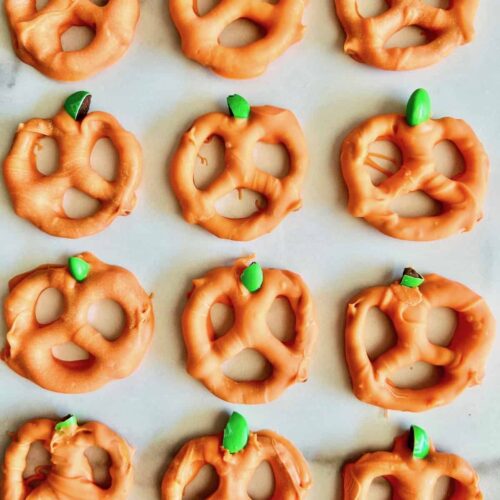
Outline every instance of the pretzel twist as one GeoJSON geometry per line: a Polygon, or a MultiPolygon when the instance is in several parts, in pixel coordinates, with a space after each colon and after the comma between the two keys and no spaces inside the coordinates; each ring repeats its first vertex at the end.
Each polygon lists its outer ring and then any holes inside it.
{"type": "Polygon", "coordinates": [[[395,283],[387,287],[381,286],[367,289],[351,299],[347,307],[345,335],[346,358],[355,395],[362,401],[389,409],[418,412],[449,403],[466,388],[480,383],[484,375],[486,359],[491,348],[495,333],[495,321],[487,305],[483,299],[465,286],[432,273],[425,277],[425,282],[418,288],[408,288],[395,283]],[[363,340],[363,333],[367,326],[367,315],[372,307],[377,307],[388,316],[394,326],[398,339],[397,344],[373,360],[369,359],[363,340]],[[442,374],[438,383],[430,387],[421,389],[406,389],[397,387],[391,380],[391,374],[402,368],[410,366],[420,361],[442,368],[442,374]],[[437,307],[449,307],[457,313],[457,325],[452,339],[447,347],[432,344],[427,337],[427,323],[430,310],[437,307]]]}
{"type": "Polygon", "coordinates": [[[232,455],[221,446],[222,435],[207,436],[192,440],[185,444],[170,465],[162,480],[162,500],[181,500],[186,486],[193,480],[204,465],[211,464],[219,477],[219,484],[216,492],[208,498],[212,500],[251,500],[247,492],[248,486],[256,470],[262,462],[267,461],[272,469],[276,486],[272,499],[299,500],[305,497],[306,491],[310,488],[312,483],[307,463],[300,452],[291,442],[271,431],[265,430],[250,434],[248,444],[241,452],[232,455]]]}
{"type": "Polygon", "coordinates": [[[380,231],[390,236],[406,240],[428,241],[444,238],[454,234],[470,230],[483,216],[482,208],[485,195],[489,170],[489,160],[481,143],[470,127],[462,120],[447,118],[426,121],[417,127],[409,127],[404,116],[395,114],[371,117],[350,133],[343,142],[341,153],[342,172],[349,191],[349,211],[356,217],[362,217],[380,231]],[[389,140],[398,146],[402,152],[403,162],[400,169],[377,186],[372,183],[366,163],[369,153],[369,145],[378,140],[389,140]],[[390,208],[391,202],[399,196],[421,190],[442,205],[442,212],[436,216],[404,217],[400,216],[390,208]],[[433,155],[434,146],[445,140],[453,142],[463,156],[465,167],[464,171],[450,179],[437,171],[433,155]]]}
{"type": "Polygon", "coordinates": [[[52,120],[42,119],[33,119],[19,125],[12,147],[4,163],[4,176],[16,213],[51,235],[69,238],[77,238],[97,233],[105,228],[119,215],[128,215],[136,205],[135,191],[140,183],[142,172],[142,153],[140,145],[132,134],[124,130],[115,118],[104,112],[92,112],[81,121],[74,121],[63,108],[52,120]],[[119,165],[116,180],[108,181],[91,168],[90,159],[94,145],[100,138],[109,138],[116,149],[119,157],[119,165]],[[100,208],[96,213],[80,219],[72,219],[64,213],[63,203],[64,193],[70,188],[75,188],[100,202],[100,208]],[[44,175],[36,169],[36,150],[40,140],[45,137],[51,137],[56,140],[59,150],[59,167],[52,175],[44,175]]]}
{"type": "Polygon", "coordinates": [[[50,0],[44,8],[37,12],[35,0],[5,0],[5,8],[10,27],[14,50],[20,59],[51,78],[66,81],[75,81],[85,79],[113,64],[123,56],[132,41],[140,13],[139,0],[111,0],[104,6],[98,6],[90,0],[50,0]],[[87,26],[95,32],[95,37],[89,45],[81,50],[71,51],[63,51],[60,36],[72,26],[87,26]]]}
{"type": "Polygon", "coordinates": [[[482,500],[483,496],[479,488],[479,479],[473,468],[463,459],[456,455],[437,452],[432,444],[429,455],[424,460],[413,458],[411,449],[407,447],[408,437],[408,432],[395,439],[393,448],[391,452],[380,451],[363,455],[358,461],[345,465],[343,469],[344,500],[365,500],[369,498],[368,492],[373,481],[379,477],[383,477],[391,484],[393,491],[393,498],[400,500],[427,500],[433,497],[436,484],[439,479],[444,476],[451,478],[454,482],[454,491],[449,500],[482,500]]]}
{"type": "Polygon", "coordinates": [[[10,500],[47,500],[51,499],[66,500],[113,500],[126,498],[132,486],[133,478],[132,458],[134,451],[123,438],[101,423],[92,422],[60,432],[54,430],[57,421],[46,419],[36,419],[24,424],[14,435],[5,455],[4,465],[3,498],[10,500]],[[30,478],[23,478],[23,473],[26,467],[30,446],[36,442],[41,442],[52,458],[44,479],[38,486],[33,487],[30,478]],[[102,448],[109,454],[111,461],[109,471],[112,482],[109,488],[104,489],[95,484],[92,469],[84,452],[93,445],[102,448]]]}
{"type": "Polygon", "coordinates": [[[189,58],[209,68],[221,76],[240,79],[257,77],[264,72],[269,64],[285,52],[288,47],[301,40],[305,29],[301,22],[307,0],[280,0],[275,6],[264,0],[222,0],[209,13],[199,16],[196,0],[169,0],[170,14],[181,38],[183,52],[189,58]],[[219,40],[224,29],[238,19],[248,19],[263,29],[266,33],[262,38],[242,47],[223,47],[219,40]]]}
{"type": "Polygon", "coordinates": [[[126,377],[137,369],[151,343],[154,329],[154,318],[151,299],[142,288],[132,273],[122,268],[105,264],[89,253],[84,253],[79,256],[91,265],[91,273],[84,282],[78,283],[69,273],[67,267],[55,265],[45,265],[25,274],[13,278],[9,283],[9,294],[4,305],[4,313],[8,330],[6,347],[3,353],[3,359],[15,372],[48,390],[65,393],[81,393],[95,390],[112,380],[126,377]],[[103,299],[113,300],[121,306],[126,317],[126,324],[119,338],[112,341],[108,340],[88,323],[87,315],[92,304],[103,299]],[[36,321],[35,308],[38,297],[48,288],[56,288],[64,295],[64,312],[58,319],[48,325],[41,325],[36,321]],[[71,341],[89,353],[89,359],[81,361],[61,361],[52,356],[52,347],[71,341]]]}
{"type": "Polygon", "coordinates": [[[172,187],[181,206],[184,217],[188,222],[200,225],[220,238],[244,241],[251,240],[269,232],[291,211],[298,210],[301,206],[301,188],[307,167],[307,148],[302,130],[296,118],[290,111],[270,106],[252,107],[249,119],[238,119],[222,113],[211,113],[198,118],[184,135],[172,161],[170,173],[172,187]],[[202,190],[195,186],[193,178],[196,159],[201,149],[213,136],[220,136],[225,142],[225,169],[208,187],[202,190]],[[266,207],[248,217],[237,219],[231,219],[218,214],[215,208],[215,201],[234,190],[244,188],[255,191],[263,195],[267,201],[266,207]],[[290,158],[290,168],[288,174],[281,178],[275,177],[258,168],[253,159],[252,152],[258,142],[273,144],[282,143],[288,151],[290,158]]]}
{"type": "Polygon", "coordinates": [[[421,0],[389,0],[388,10],[377,16],[365,18],[358,11],[357,0],[335,0],[337,14],[346,34],[344,51],[355,60],[386,70],[411,70],[431,65],[436,63],[451,53],[456,47],[470,42],[474,36],[474,20],[479,0],[462,0],[454,2],[445,9],[428,5],[421,0]],[[425,45],[403,48],[397,47],[385,48],[386,43],[395,34],[404,28],[411,26],[416,26],[433,35],[425,45]]]}
{"type": "Polygon", "coordinates": [[[258,292],[251,294],[238,279],[250,257],[236,261],[234,266],[214,269],[202,278],[193,281],[194,288],[185,307],[182,318],[183,333],[187,351],[187,371],[205,385],[213,394],[229,402],[251,404],[264,403],[275,399],[289,386],[297,382],[306,382],[308,375],[308,367],[317,332],[313,302],[306,285],[298,275],[289,271],[270,269],[264,270],[264,284],[258,292]],[[222,364],[247,348],[257,350],[273,367],[273,372],[266,380],[236,382],[224,374],[222,364]],[[288,342],[282,342],[273,335],[266,321],[266,317],[275,299],[280,297],[287,299],[295,316],[295,338],[288,342]],[[224,336],[216,338],[210,317],[210,308],[218,302],[234,308],[235,320],[234,324],[224,336]]]}

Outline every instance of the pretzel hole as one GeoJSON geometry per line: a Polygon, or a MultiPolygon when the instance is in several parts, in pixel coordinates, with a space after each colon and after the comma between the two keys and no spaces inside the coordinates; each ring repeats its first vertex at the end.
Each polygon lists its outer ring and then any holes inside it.
{"type": "Polygon", "coordinates": [[[30,491],[34,489],[44,482],[45,476],[39,472],[46,470],[51,466],[51,456],[49,451],[44,446],[42,441],[35,441],[31,443],[26,459],[25,468],[23,472],[23,479],[32,478],[29,482],[30,491]]]}
{"type": "Polygon", "coordinates": [[[92,3],[98,6],[106,6],[109,2],[109,0],[90,0],[92,3]]]}
{"type": "Polygon", "coordinates": [[[425,362],[420,361],[406,367],[400,369],[389,377],[391,382],[398,388],[419,390],[434,386],[439,383],[443,373],[443,369],[425,362]]]}
{"type": "Polygon", "coordinates": [[[390,140],[380,139],[370,144],[368,148],[368,152],[364,163],[369,173],[372,183],[377,186],[390,177],[400,169],[402,162],[402,153],[398,146],[390,140]]]}
{"type": "Polygon", "coordinates": [[[444,500],[451,499],[454,492],[455,486],[455,481],[451,478],[447,476],[441,476],[436,482],[433,493],[433,500],[444,500]]]}
{"type": "Polygon", "coordinates": [[[414,191],[395,198],[390,205],[390,209],[402,217],[409,217],[407,218],[426,216],[434,216],[439,215],[442,211],[442,205],[422,191],[414,191]]]}
{"type": "Polygon", "coordinates": [[[112,482],[110,473],[111,459],[107,451],[100,447],[96,446],[91,446],[85,450],[84,454],[92,471],[93,482],[100,487],[107,490],[111,485],[112,482]]]}
{"type": "Polygon", "coordinates": [[[36,12],[37,11],[39,11],[46,7],[51,0],[36,0],[35,5],[36,12]]]}
{"type": "Polygon", "coordinates": [[[267,201],[265,197],[259,193],[245,188],[239,188],[230,192],[216,201],[215,206],[216,212],[225,217],[233,219],[238,219],[248,217],[258,212],[265,210],[267,206],[267,201]]]}
{"type": "Polygon", "coordinates": [[[389,500],[393,499],[391,483],[383,477],[376,477],[371,483],[367,493],[367,498],[371,500],[389,500]]]}
{"type": "Polygon", "coordinates": [[[285,297],[277,297],[274,301],[266,317],[267,324],[272,334],[279,340],[285,343],[289,343],[293,341],[295,337],[295,320],[296,322],[295,314],[288,299],[285,297]]]}
{"type": "Polygon", "coordinates": [[[392,322],[386,314],[381,311],[378,307],[372,307],[367,314],[363,336],[364,344],[368,358],[372,361],[388,350],[396,345],[397,341],[397,336],[392,322]]]}
{"type": "Polygon", "coordinates": [[[99,211],[101,204],[99,201],[74,188],[70,188],[65,191],[63,198],[63,209],[67,217],[74,219],[81,219],[92,216],[99,211]]]}
{"type": "Polygon", "coordinates": [[[411,25],[403,28],[391,36],[384,45],[384,48],[388,49],[393,48],[405,48],[421,46],[428,44],[435,37],[429,31],[419,26],[415,26],[411,25]]]}
{"type": "Polygon", "coordinates": [[[214,338],[218,338],[223,336],[230,330],[234,323],[234,311],[232,307],[226,304],[222,303],[214,303],[210,309],[210,320],[214,335],[214,338]]]}
{"type": "Polygon", "coordinates": [[[389,7],[386,0],[356,0],[356,4],[358,12],[363,18],[368,18],[377,16],[388,10],[389,7]]]}
{"type": "Polygon", "coordinates": [[[39,295],[35,307],[35,317],[39,325],[47,325],[56,321],[63,314],[65,307],[65,301],[64,296],[57,288],[47,288],[39,295]]]}
{"type": "Polygon", "coordinates": [[[450,0],[422,0],[423,3],[436,8],[440,9],[444,9],[446,10],[450,8],[450,0]]]}
{"type": "Polygon", "coordinates": [[[126,324],[126,316],[121,306],[115,301],[108,299],[104,299],[94,303],[89,307],[87,317],[88,322],[93,328],[99,332],[108,340],[115,340],[121,335],[125,328],[126,324]]]}
{"type": "Polygon", "coordinates": [[[247,46],[262,38],[266,35],[265,29],[254,22],[245,18],[241,18],[229,24],[221,33],[218,41],[221,46],[229,48],[237,48],[247,46]]]}
{"type": "Polygon", "coordinates": [[[61,47],[64,52],[69,52],[78,51],[83,49],[92,43],[95,36],[95,32],[91,28],[87,26],[72,26],[64,32],[61,36],[61,47]]]}
{"type": "Polygon", "coordinates": [[[205,464],[198,472],[192,480],[185,487],[182,498],[184,500],[197,500],[210,497],[218,489],[219,483],[219,478],[215,469],[211,464],[205,464]]]}
{"type": "Polygon", "coordinates": [[[264,171],[277,178],[282,178],[288,175],[290,167],[290,157],[287,149],[282,143],[274,144],[258,141],[253,150],[253,159],[256,165],[260,170],[264,171]]]}
{"type": "Polygon", "coordinates": [[[69,341],[52,347],[52,356],[66,367],[76,369],[84,369],[91,365],[93,359],[88,352],[72,342],[69,341]]]}
{"type": "Polygon", "coordinates": [[[48,176],[54,173],[59,168],[59,149],[56,140],[51,137],[45,136],[38,140],[35,150],[36,168],[42,175],[48,176]]]}
{"type": "Polygon", "coordinates": [[[275,488],[275,480],[272,468],[268,461],[263,461],[255,471],[248,485],[247,494],[253,500],[265,500],[269,499],[273,496],[275,488]]]}
{"type": "Polygon", "coordinates": [[[225,149],[224,140],[219,136],[215,135],[208,138],[198,153],[194,170],[193,179],[195,186],[199,189],[205,189],[225,170],[225,149]]]}
{"type": "Polygon", "coordinates": [[[465,171],[465,161],[463,155],[453,141],[445,140],[436,145],[433,150],[433,157],[436,171],[444,175],[449,178],[454,178],[465,171]]]}
{"type": "Polygon", "coordinates": [[[91,168],[106,180],[111,182],[115,180],[117,177],[119,166],[119,156],[117,151],[112,142],[109,138],[101,138],[94,145],[90,158],[91,168]]]}
{"type": "Polygon", "coordinates": [[[249,381],[261,381],[269,378],[272,372],[272,367],[268,361],[257,351],[253,349],[244,349],[231,359],[223,363],[222,367],[225,375],[233,380],[238,382],[249,381]]]}
{"type": "Polygon", "coordinates": [[[209,12],[217,5],[220,3],[220,0],[194,0],[193,5],[193,9],[195,13],[196,14],[201,17],[205,15],[209,12]]]}
{"type": "Polygon", "coordinates": [[[433,308],[429,311],[429,313],[427,324],[427,336],[430,342],[436,345],[446,347],[450,344],[458,324],[458,313],[452,309],[443,307],[433,308]]]}

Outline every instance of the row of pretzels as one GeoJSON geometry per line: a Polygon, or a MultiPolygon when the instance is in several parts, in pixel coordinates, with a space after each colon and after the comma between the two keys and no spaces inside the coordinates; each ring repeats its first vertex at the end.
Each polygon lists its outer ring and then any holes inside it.
{"type": "MultiPolygon", "coordinates": [[[[51,78],[66,81],[75,81],[87,78],[116,62],[122,57],[132,42],[140,14],[140,0],[50,0],[39,10],[35,1],[4,0],[5,7],[15,50],[20,59],[51,78]],[[64,51],[59,37],[71,27],[85,25],[95,32],[94,40],[81,50],[64,51]]],[[[200,14],[197,0],[169,0],[170,13],[181,39],[182,50],[186,56],[222,76],[230,78],[251,78],[261,75],[269,64],[302,38],[304,31],[302,21],[306,0],[280,0],[275,4],[265,0],[222,0],[206,13],[200,14]],[[247,19],[264,30],[262,38],[241,47],[228,47],[221,43],[220,37],[227,26],[240,19],[247,19]]],[[[462,0],[443,7],[426,4],[424,0],[392,0],[384,12],[372,16],[360,14],[357,0],[334,0],[336,11],[346,34],[344,51],[355,60],[387,70],[408,70],[428,66],[437,62],[446,56],[456,47],[471,41],[474,35],[474,20],[479,0],[462,0]],[[385,46],[391,37],[407,26],[417,26],[426,32],[426,43],[418,46],[402,48],[385,46]]]]}

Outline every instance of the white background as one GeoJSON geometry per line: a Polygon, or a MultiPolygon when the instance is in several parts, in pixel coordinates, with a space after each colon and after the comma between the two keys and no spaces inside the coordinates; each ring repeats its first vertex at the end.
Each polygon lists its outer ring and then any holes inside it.
{"type": "Polygon", "coordinates": [[[76,413],[82,421],[97,419],[117,430],[137,449],[134,499],[158,499],[160,479],[172,455],[187,438],[223,430],[224,412],[234,408],[218,399],[185,373],[185,355],[180,330],[180,316],[191,279],[246,253],[256,252],[262,265],[288,268],[300,273],[311,288],[317,306],[320,333],[308,383],[291,388],[277,401],[264,406],[237,408],[247,416],[253,429],[272,428],[292,440],[303,452],[310,463],[315,484],[310,499],[340,498],[340,467],[344,460],[365,450],[387,448],[396,434],[413,421],[426,427],[440,449],[459,453],[477,468],[486,499],[500,498],[498,472],[500,461],[499,342],[494,347],[483,386],[466,391],[450,405],[418,415],[390,412],[387,418],[381,409],[359,402],[351,392],[343,356],[343,318],[346,299],[364,287],[391,281],[405,264],[412,264],[421,272],[436,272],[465,284],[485,297],[495,313],[499,312],[498,215],[500,211],[498,161],[500,155],[498,97],[500,32],[496,23],[497,5],[491,0],[482,0],[476,22],[477,36],[473,43],[459,49],[435,67],[410,73],[389,73],[358,64],[341,51],[343,36],[330,1],[318,0],[307,7],[305,39],[273,64],[264,76],[252,81],[226,81],[184,58],[164,0],[144,0],[136,39],[122,61],[85,83],[63,84],[52,81],[17,60],[11,49],[5,17],[0,15],[0,158],[6,156],[18,123],[33,117],[53,117],[68,94],[83,87],[94,94],[92,109],[108,111],[137,136],[144,149],[144,177],[136,210],[96,236],[73,241],[48,236],[13,214],[5,187],[0,188],[0,285],[2,297],[6,296],[8,278],[46,262],[61,262],[74,253],[89,249],[102,259],[133,271],[147,291],[153,291],[157,323],[153,346],[137,373],[91,394],[68,396],[47,392],[13,373],[6,365],[0,363],[0,456],[9,442],[6,434],[28,418],[76,413]],[[471,232],[433,243],[411,243],[388,238],[346,212],[346,192],[337,159],[342,138],[354,125],[376,113],[402,111],[412,89],[425,86],[432,95],[434,116],[462,117],[473,127],[489,154],[492,166],[484,220],[471,232]],[[183,221],[167,181],[168,162],[181,134],[197,115],[224,108],[225,96],[236,91],[255,104],[272,104],[293,110],[303,125],[310,151],[310,168],[304,188],[304,209],[289,216],[274,232],[251,243],[223,241],[183,221]]]}

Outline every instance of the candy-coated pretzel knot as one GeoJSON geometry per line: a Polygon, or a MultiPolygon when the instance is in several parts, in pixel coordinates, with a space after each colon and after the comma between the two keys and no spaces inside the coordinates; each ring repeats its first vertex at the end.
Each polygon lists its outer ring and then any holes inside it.
{"type": "Polygon", "coordinates": [[[271,431],[265,430],[250,434],[247,446],[241,452],[231,454],[221,446],[222,435],[207,436],[189,441],[184,445],[170,465],[162,481],[162,500],[182,500],[185,487],[193,480],[204,465],[211,464],[219,477],[218,489],[206,500],[250,500],[247,490],[254,473],[262,462],[267,461],[272,469],[275,482],[275,489],[271,500],[299,500],[305,497],[306,492],[312,485],[307,463],[300,452],[291,442],[271,431]]]}
{"type": "Polygon", "coordinates": [[[454,490],[449,500],[482,500],[483,496],[479,488],[479,479],[477,474],[467,461],[456,455],[438,452],[432,444],[429,454],[425,459],[417,459],[413,457],[411,449],[407,446],[408,438],[408,432],[395,439],[393,448],[391,452],[381,451],[365,454],[357,462],[346,464],[343,469],[344,500],[368,500],[370,486],[377,477],[384,477],[390,484],[393,491],[391,498],[402,500],[428,500],[434,497],[434,491],[437,481],[444,476],[451,478],[454,484],[454,490]]]}
{"type": "Polygon", "coordinates": [[[431,65],[436,63],[451,53],[456,47],[470,42],[474,35],[474,20],[479,0],[452,0],[448,8],[441,8],[428,5],[422,0],[387,0],[388,10],[377,16],[365,18],[360,14],[358,7],[359,0],[335,0],[337,14],[346,34],[344,51],[355,60],[386,70],[411,70],[431,65]],[[424,30],[429,36],[428,42],[420,46],[386,48],[385,45],[394,34],[409,26],[415,26],[424,30]]]}
{"type": "Polygon", "coordinates": [[[172,161],[170,173],[172,187],[181,206],[184,217],[189,223],[197,223],[220,238],[244,241],[251,240],[269,232],[291,211],[298,210],[301,206],[301,188],[307,168],[307,148],[304,136],[298,121],[290,111],[270,106],[252,107],[249,119],[235,118],[223,113],[211,113],[198,118],[184,135],[172,161]],[[201,149],[213,136],[220,136],[225,142],[225,169],[209,186],[202,190],[196,187],[193,176],[197,157],[201,149]],[[216,212],[215,204],[218,199],[236,189],[246,189],[261,193],[266,199],[267,205],[248,217],[237,219],[226,218],[216,212]],[[251,154],[258,141],[271,144],[283,144],[288,151],[290,162],[289,172],[282,178],[275,177],[258,168],[251,154]]]}
{"type": "Polygon", "coordinates": [[[475,223],[483,217],[482,209],[489,171],[489,162],[486,152],[474,132],[464,121],[452,118],[432,119],[415,127],[408,126],[404,116],[395,114],[377,116],[367,120],[349,134],[344,141],[341,152],[342,172],[349,191],[349,212],[356,217],[362,217],[380,231],[390,236],[406,240],[424,241],[441,239],[457,233],[471,230],[475,223]],[[379,140],[388,140],[398,146],[402,153],[403,163],[396,173],[386,172],[387,178],[378,185],[374,185],[370,177],[369,168],[374,166],[370,161],[369,145],[379,140]],[[415,191],[422,191],[442,205],[442,212],[435,216],[401,217],[389,206],[396,197],[415,191]],[[464,171],[450,179],[437,171],[432,151],[436,145],[445,140],[453,142],[464,158],[464,171]]]}
{"type": "Polygon", "coordinates": [[[423,284],[417,288],[408,288],[396,282],[388,286],[382,286],[366,289],[352,299],[347,306],[345,334],[345,351],[354,393],[361,400],[384,408],[406,411],[422,411],[448,403],[466,388],[480,383],[484,375],[486,359],[491,348],[495,333],[495,321],[487,305],[483,299],[465,286],[432,273],[426,276],[423,284]],[[371,326],[367,322],[368,313],[372,307],[378,308],[389,317],[394,326],[398,341],[394,346],[373,360],[369,359],[363,340],[364,331],[371,326]],[[440,380],[433,386],[421,389],[399,388],[391,380],[391,374],[420,361],[442,368],[440,380]],[[430,309],[438,307],[447,307],[457,312],[457,325],[449,345],[445,347],[431,343],[427,336],[428,320],[430,309]]]}
{"type": "Polygon", "coordinates": [[[5,0],[5,7],[10,27],[14,50],[20,59],[51,78],[66,81],[75,81],[87,78],[111,65],[120,59],[131,44],[140,13],[139,0],[109,0],[105,6],[99,6],[90,0],[51,0],[38,12],[36,8],[36,0],[5,0]],[[76,51],[64,51],[61,42],[61,35],[73,26],[87,26],[95,32],[95,37],[88,46],[76,51]]]}
{"type": "Polygon", "coordinates": [[[193,281],[194,286],[182,315],[182,328],[187,351],[187,371],[199,380],[215,395],[229,402],[252,404],[265,403],[275,399],[290,385],[307,380],[309,363],[317,332],[314,307],[310,293],[300,276],[292,272],[274,269],[265,269],[263,287],[255,293],[250,293],[240,281],[240,276],[250,258],[239,259],[232,267],[215,268],[203,277],[193,281]],[[222,364],[247,348],[257,350],[273,367],[272,373],[266,380],[237,382],[224,374],[222,364]],[[272,334],[266,321],[267,314],[275,300],[281,297],[287,299],[295,316],[295,338],[287,342],[280,341],[272,334]],[[211,308],[216,302],[231,306],[234,311],[234,324],[222,337],[216,338],[210,317],[211,308]]]}
{"type": "Polygon", "coordinates": [[[80,426],[75,425],[63,431],[55,431],[57,421],[46,419],[35,419],[23,425],[14,435],[5,455],[4,466],[3,499],[10,500],[108,500],[126,499],[133,482],[132,458],[134,451],[123,438],[101,423],[90,422],[80,426]],[[111,461],[110,469],[111,485],[107,488],[102,488],[95,483],[91,466],[85,454],[86,449],[94,446],[102,448],[109,454],[111,461]],[[44,467],[44,471],[39,478],[23,477],[23,472],[26,468],[30,446],[39,441],[50,454],[50,466],[44,467]],[[31,479],[43,479],[37,487],[31,479]]]}
{"type": "Polygon", "coordinates": [[[140,145],[132,134],[124,130],[115,118],[105,112],[92,112],[81,121],[76,121],[63,109],[52,119],[33,119],[19,125],[12,147],[4,163],[4,176],[16,213],[51,235],[69,238],[77,238],[94,234],[104,229],[119,215],[128,215],[136,205],[135,191],[140,183],[142,172],[142,153],[140,145]],[[111,181],[106,180],[91,167],[90,160],[94,145],[100,138],[109,138],[116,149],[119,157],[116,180],[111,181]],[[101,202],[97,212],[84,218],[74,219],[67,216],[63,207],[64,194],[69,188],[74,188],[101,202]],[[45,137],[53,137],[57,143],[59,151],[59,166],[53,174],[45,175],[39,172],[36,167],[36,150],[40,140],[45,137]]]}
{"type": "Polygon", "coordinates": [[[209,12],[202,16],[198,14],[197,0],[169,0],[171,17],[180,35],[184,54],[189,58],[211,69],[216,73],[224,77],[241,79],[256,77],[263,73],[271,62],[284,53],[289,46],[301,40],[304,30],[302,19],[307,0],[280,0],[274,5],[264,0],[222,0],[209,12]],[[230,47],[222,46],[219,39],[225,28],[238,19],[248,19],[266,31],[263,37],[243,47],[230,47]]]}
{"type": "Polygon", "coordinates": [[[4,314],[8,330],[6,346],[3,353],[3,360],[18,374],[49,390],[65,393],[81,393],[95,390],[113,380],[126,377],[137,369],[150,345],[154,329],[154,318],[151,299],[142,288],[132,273],[122,268],[103,263],[90,253],[85,253],[78,256],[90,264],[90,275],[82,282],[77,282],[71,275],[65,265],[45,265],[25,274],[13,278],[9,283],[9,292],[4,305],[4,314]],[[126,318],[125,326],[118,339],[108,340],[88,322],[88,312],[92,304],[104,299],[116,301],[123,310],[126,318]],[[64,296],[64,310],[61,316],[52,323],[42,325],[37,322],[35,311],[37,301],[42,292],[49,288],[56,288],[64,296]],[[52,353],[52,347],[71,341],[89,353],[89,359],[80,361],[63,361],[55,358],[52,353]]]}

